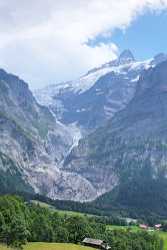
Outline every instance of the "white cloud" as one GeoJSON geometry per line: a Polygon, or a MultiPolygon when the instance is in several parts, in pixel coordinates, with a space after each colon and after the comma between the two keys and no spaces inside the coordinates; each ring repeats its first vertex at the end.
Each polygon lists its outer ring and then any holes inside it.
{"type": "Polygon", "coordinates": [[[18,74],[26,80],[30,82],[33,89],[46,84],[74,78],[91,68],[114,58],[118,52],[116,45],[112,44],[107,45],[101,44],[93,48],[88,46],[86,42],[100,34],[107,34],[116,28],[120,28],[124,29],[130,25],[135,18],[146,10],[160,10],[167,7],[167,0],[74,0],[32,0],[0,0],[0,65],[10,71],[18,74]]]}

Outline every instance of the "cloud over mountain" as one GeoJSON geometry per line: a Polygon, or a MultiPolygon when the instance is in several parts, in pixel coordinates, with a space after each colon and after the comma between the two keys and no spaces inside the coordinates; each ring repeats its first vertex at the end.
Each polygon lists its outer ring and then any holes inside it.
{"type": "Polygon", "coordinates": [[[149,10],[154,11],[160,11],[167,7],[167,0],[122,0],[118,1],[112,0],[66,0],[58,1],[50,0],[46,1],[42,0],[33,1],[19,0],[0,0],[0,34],[1,38],[0,43],[0,65],[5,68],[20,75],[30,82],[32,87],[36,88],[44,85],[49,82],[61,81],[76,77],[84,72],[88,69],[114,58],[118,54],[118,49],[116,45],[112,43],[107,44],[101,43],[91,48],[87,43],[89,39],[93,39],[100,34],[106,36],[112,33],[115,28],[125,29],[140,15],[149,10]]]}

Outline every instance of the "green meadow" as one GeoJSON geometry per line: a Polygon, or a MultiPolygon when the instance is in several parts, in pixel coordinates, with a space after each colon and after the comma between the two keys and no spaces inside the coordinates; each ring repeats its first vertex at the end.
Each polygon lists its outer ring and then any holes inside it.
{"type": "MultiPolygon", "coordinates": [[[[78,245],[71,244],[57,243],[42,243],[38,242],[40,243],[28,243],[28,244],[24,246],[23,250],[92,250],[92,248],[82,246],[78,245]]],[[[7,246],[0,245],[0,250],[13,250],[10,248],[5,247],[7,246]]]]}
{"type": "Polygon", "coordinates": [[[140,230],[138,226],[129,226],[131,227],[127,226],[123,226],[111,225],[107,225],[107,228],[111,230],[121,230],[119,229],[124,230],[128,230],[128,229],[135,232],[140,230]]]}
{"type": "MultiPolygon", "coordinates": [[[[23,247],[23,250],[92,250],[92,248],[86,247],[79,245],[72,244],[66,243],[47,243],[37,242],[35,243],[29,243],[23,247]]],[[[164,242],[164,246],[163,250],[167,250],[167,232],[157,232],[161,238],[162,238],[164,242]]],[[[107,226],[113,230],[116,229],[121,229],[125,230],[129,227],[119,226],[107,226]]],[[[0,245],[0,250],[13,250],[10,248],[8,248],[4,245],[0,245]]],[[[131,230],[137,231],[137,227],[132,227],[131,230]]]]}
{"type": "Polygon", "coordinates": [[[159,232],[160,237],[163,239],[164,245],[163,250],[167,250],[167,232],[159,232]]]}

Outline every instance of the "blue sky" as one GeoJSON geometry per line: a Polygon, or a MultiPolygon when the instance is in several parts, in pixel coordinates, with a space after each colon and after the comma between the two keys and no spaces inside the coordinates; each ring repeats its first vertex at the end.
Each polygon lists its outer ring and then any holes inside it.
{"type": "Polygon", "coordinates": [[[126,49],[130,49],[133,53],[136,58],[140,60],[150,58],[157,54],[161,52],[167,53],[167,12],[164,11],[160,13],[156,13],[148,12],[145,14],[136,18],[132,23],[126,30],[116,29],[111,36],[107,37],[102,36],[98,36],[93,40],[88,43],[92,46],[94,46],[102,42],[108,43],[112,42],[116,44],[120,51],[126,49]]]}
{"type": "Polygon", "coordinates": [[[86,73],[89,70],[111,60],[115,59],[121,51],[128,48],[131,49],[137,59],[146,59],[152,57],[156,54],[162,52],[167,52],[167,0],[63,0],[59,1],[51,0],[24,0],[20,1],[16,0],[0,0],[0,67],[10,72],[19,76],[27,82],[32,89],[38,89],[50,84],[54,84],[75,79],[86,73]],[[108,36],[102,36],[102,34],[111,34],[108,36]]]}

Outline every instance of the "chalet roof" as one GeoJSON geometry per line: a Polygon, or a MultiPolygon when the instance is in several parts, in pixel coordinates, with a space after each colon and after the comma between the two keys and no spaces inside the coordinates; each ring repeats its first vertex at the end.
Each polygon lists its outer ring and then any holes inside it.
{"type": "Polygon", "coordinates": [[[156,228],[158,228],[162,227],[162,224],[159,224],[155,225],[156,228]]]}
{"type": "Polygon", "coordinates": [[[139,224],[140,228],[147,229],[148,227],[148,226],[144,224],[140,224],[140,226],[139,224]]]}
{"type": "Polygon", "coordinates": [[[105,242],[103,241],[98,239],[86,238],[81,242],[94,245],[100,246],[105,242]]]}

